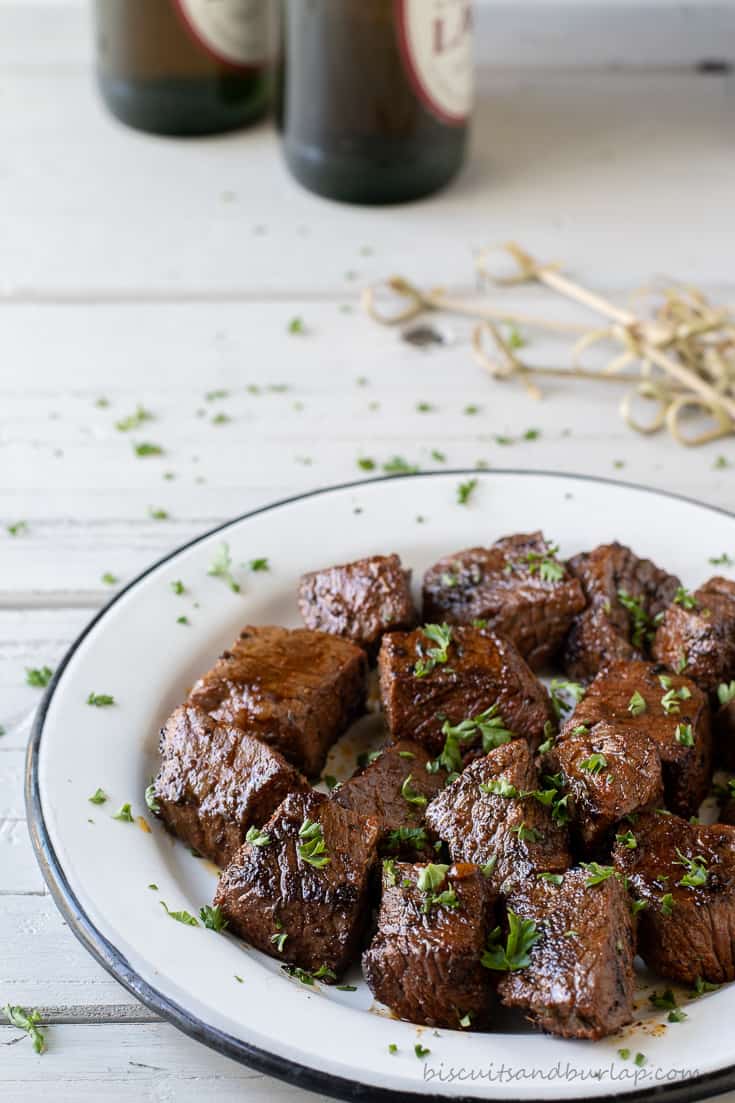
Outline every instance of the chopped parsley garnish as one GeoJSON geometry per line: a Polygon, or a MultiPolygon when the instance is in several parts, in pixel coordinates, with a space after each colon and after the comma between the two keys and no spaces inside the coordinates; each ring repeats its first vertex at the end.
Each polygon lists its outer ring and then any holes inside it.
{"type": "Polygon", "coordinates": [[[175,595],[182,595],[186,592],[186,588],[182,580],[175,580],[170,583],[171,589],[175,595]]]}
{"type": "Polygon", "coordinates": [[[358,990],[356,985],[344,984],[336,986],[336,991],[350,992],[354,992],[358,990]]]}
{"type": "Polygon", "coordinates": [[[653,992],[649,997],[649,1001],[652,1006],[660,1010],[674,1010],[678,1005],[672,989],[668,988],[663,993],[653,992]]]}
{"type": "Polygon", "coordinates": [[[182,615],[177,618],[176,623],[183,625],[189,625],[190,623],[188,616],[182,615]]]}
{"type": "Polygon", "coordinates": [[[46,1050],[45,1036],[37,1026],[41,1019],[40,1012],[35,1010],[28,1012],[20,1006],[7,1004],[4,1008],[5,1015],[10,1023],[17,1028],[26,1032],[32,1041],[35,1052],[40,1055],[46,1050]]]}
{"type": "Polygon", "coordinates": [[[106,585],[112,586],[117,584],[119,580],[117,576],[116,576],[110,572],[105,572],[101,577],[101,581],[106,585]]]}
{"type": "Polygon", "coordinates": [[[675,715],[680,712],[679,695],[676,689],[672,688],[665,693],[661,699],[661,705],[666,715],[675,715]]]}
{"type": "Polygon", "coordinates": [[[189,926],[198,927],[199,923],[197,919],[186,910],[174,911],[169,910],[167,904],[161,900],[160,902],[167,915],[178,922],[189,926]]]}
{"type": "Polygon", "coordinates": [[[216,425],[222,425],[231,422],[231,417],[224,412],[221,411],[211,418],[211,424],[216,425]]]}
{"type": "Polygon", "coordinates": [[[505,972],[522,970],[530,964],[529,952],[540,937],[540,931],[532,920],[523,919],[509,908],[507,914],[509,931],[504,944],[501,927],[497,926],[489,935],[487,948],[481,957],[481,964],[488,969],[505,972]]]}
{"type": "Polygon", "coordinates": [[[452,640],[452,628],[446,624],[427,624],[421,630],[422,636],[436,646],[426,648],[422,643],[418,645],[420,656],[415,663],[413,671],[415,677],[422,678],[432,673],[438,664],[445,664],[448,660],[448,650],[452,640]]]}
{"type": "Polygon", "coordinates": [[[669,917],[673,914],[675,903],[672,893],[665,893],[661,899],[661,911],[664,916],[669,917]]]}
{"type": "Polygon", "coordinates": [[[124,803],[119,810],[112,818],[121,822],[132,823],[133,821],[133,817],[130,803],[124,803]]]}
{"type": "Polygon", "coordinates": [[[414,789],[412,785],[412,775],[410,772],[405,779],[401,787],[401,794],[406,801],[410,804],[423,807],[428,803],[427,797],[414,789]]]}
{"type": "Polygon", "coordinates": [[[708,870],[704,859],[700,856],[696,856],[692,858],[688,858],[677,847],[677,861],[674,863],[681,866],[687,871],[677,885],[684,887],[697,888],[706,886],[708,879],[708,870]]]}
{"type": "Polygon", "coordinates": [[[717,694],[718,700],[721,706],[724,706],[735,700],[735,680],[728,683],[720,683],[717,690],[717,694]]]}
{"type": "Polygon", "coordinates": [[[695,981],[694,991],[690,993],[690,998],[698,998],[707,993],[718,991],[721,985],[704,980],[701,976],[698,976],[695,981]]]}
{"type": "Polygon", "coordinates": [[[331,860],[327,852],[321,823],[306,818],[299,829],[299,838],[304,840],[297,846],[299,857],[305,862],[317,869],[324,868],[331,860]]]}
{"type": "Polygon", "coordinates": [[[394,887],[397,883],[397,875],[395,861],[392,859],[385,859],[383,862],[383,875],[388,885],[394,887]]]}
{"type": "Polygon", "coordinates": [[[524,821],[510,830],[518,836],[519,841],[526,842],[538,842],[543,838],[542,833],[536,829],[527,825],[524,821]]]}
{"type": "Polygon", "coordinates": [[[441,767],[451,774],[460,772],[463,764],[461,749],[463,744],[473,740],[480,734],[482,741],[482,746],[485,753],[512,740],[514,734],[506,727],[497,705],[495,703],[483,712],[471,718],[467,718],[454,727],[446,720],[441,729],[446,741],[439,757],[428,765],[429,772],[436,772],[441,767]]]}
{"type": "Polygon", "coordinates": [[[208,573],[209,576],[222,579],[230,588],[234,593],[239,593],[241,588],[232,573],[232,559],[228,543],[223,543],[219,548],[213,560],[208,573]]]}
{"type": "Polygon", "coordinates": [[[156,444],[148,442],[141,442],[133,445],[135,456],[143,458],[143,457],[158,456],[163,455],[163,448],[156,444]]]}
{"type": "Polygon", "coordinates": [[[139,403],[134,413],[126,417],[115,422],[115,427],[118,431],[125,432],[138,428],[145,423],[154,420],[154,415],[139,403]]]}
{"type": "Polygon", "coordinates": [[[538,573],[541,580],[553,583],[561,580],[564,576],[564,566],[556,560],[556,556],[559,550],[558,546],[548,545],[544,553],[529,551],[522,559],[531,575],[538,573]]]}
{"type": "Polygon", "coordinates": [[[637,689],[632,695],[630,699],[627,707],[632,716],[636,717],[641,715],[647,711],[647,704],[645,699],[637,689]]]}
{"type": "Polygon", "coordinates": [[[447,459],[446,454],[441,451],[437,449],[432,449],[431,454],[431,458],[436,462],[441,463],[445,463],[447,459]]]}
{"type": "Polygon", "coordinates": [[[677,660],[675,667],[675,672],[678,674],[682,674],[686,669],[688,665],[688,657],[686,653],[682,652],[677,660]]]}
{"type": "Polygon", "coordinates": [[[251,826],[248,830],[245,837],[247,842],[252,845],[258,847],[264,847],[270,844],[270,835],[262,831],[257,826],[251,826]]]}
{"type": "Polygon", "coordinates": [[[414,1047],[414,1051],[417,1058],[422,1059],[430,1054],[430,1049],[423,1047],[420,1043],[416,1043],[414,1047]]]}
{"type": "Polygon", "coordinates": [[[156,798],[155,781],[153,781],[145,788],[144,795],[146,804],[149,810],[155,814],[160,813],[160,805],[156,798]]]}
{"type": "Polygon", "coordinates": [[[200,910],[200,918],[204,927],[211,930],[218,932],[225,930],[228,924],[219,906],[213,906],[205,905],[200,910]]]}
{"type": "Polygon", "coordinates": [[[115,700],[113,696],[105,694],[97,694],[90,692],[86,702],[90,706],[101,708],[113,706],[115,704],[115,700]]]}
{"type": "Polygon", "coordinates": [[[617,843],[629,849],[636,849],[638,844],[635,835],[630,830],[623,834],[616,834],[615,838],[617,843]]]}
{"type": "Polygon", "coordinates": [[[676,742],[685,747],[693,747],[695,743],[692,726],[689,722],[678,724],[675,730],[675,738],[676,742]]]}
{"type": "Polygon", "coordinates": [[[497,855],[493,855],[487,863],[480,866],[480,871],[483,877],[487,879],[491,877],[497,864],[497,855]]]}
{"type": "Polygon", "coordinates": [[[428,844],[428,837],[424,828],[401,827],[389,832],[386,838],[385,843],[386,849],[390,851],[397,851],[403,846],[409,846],[417,850],[421,849],[428,844]]]}
{"type": "Polygon", "coordinates": [[[543,872],[536,875],[539,879],[554,885],[559,886],[563,884],[564,878],[563,874],[557,874],[549,872],[543,872]]]}
{"type": "Polygon", "coordinates": [[[388,1047],[388,1052],[393,1055],[397,1053],[398,1051],[398,1046],[394,1043],[390,1043],[388,1047]]]}
{"type": "Polygon", "coordinates": [[[98,805],[102,805],[107,801],[108,797],[104,790],[98,787],[94,794],[88,798],[89,802],[98,805]]]}
{"type": "Polygon", "coordinates": [[[573,710],[574,704],[579,703],[585,695],[586,689],[581,683],[559,679],[552,679],[550,689],[551,702],[555,714],[559,719],[573,710]]]}
{"type": "Polygon", "coordinates": [[[735,561],[726,551],[719,556],[711,557],[709,559],[709,564],[717,566],[725,566],[730,567],[735,566],[735,561]]]}
{"type": "Polygon", "coordinates": [[[248,566],[252,572],[266,572],[270,570],[269,560],[265,557],[251,559],[248,566]]]}
{"type": "Polygon", "coordinates": [[[27,522],[24,519],[7,525],[6,530],[10,536],[16,537],[27,532],[29,527],[27,522]]]}
{"type": "Polygon", "coordinates": [[[652,625],[649,615],[639,599],[633,597],[624,590],[620,588],[617,593],[618,599],[623,607],[629,614],[632,632],[631,641],[635,648],[641,648],[646,640],[650,637],[652,625]]]}
{"type": "Polygon", "coordinates": [[[647,1058],[644,1054],[639,1052],[636,1055],[634,1059],[634,1063],[637,1067],[641,1068],[645,1066],[647,1062],[647,1058]]]}
{"type": "Polygon", "coordinates": [[[634,917],[640,912],[644,910],[648,907],[648,901],[646,900],[640,899],[631,901],[631,915],[634,917]]]}
{"type": "Polygon", "coordinates": [[[698,602],[694,595],[683,586],[679,586],[676,591],[673,601],[677,604],[681,605],[684,609],[691,610],[698,608],[698,602]]]}
{"type": "Polygon", "coordinates": [[[424,896],[422,911],[427,915],[433,907],[444,907],[452,909],[458,908],[460,904],[454,889],[450,887],[439,893],[435,891],[444,883],[449,866],[445,864],[433,864],[429,863],[421,869],[415,885],[424,896]]]}
{"type": "Polygon", "coordinates": [[[608,765],[608,761],[604,754],[595,752],[579,764],[580,769],[595,775],[601,773],[608,765]]]}
{"type": "Polygon", "coordinates": [[[292,335],[304,335],[306,331],[302,317],[296,316],[290,320],[287,328],[287,332],[292,335]]]}
{"type": "Polygon", "coordinates": [[[434,411],[435,407],[430,403],[425,401],[421,401],[416,404],[416,411],[422,413],[429,413],[434,411]]]}
{"type": "Polygon", "coordinates": [[[375,460],[369,457],[360,457],[357,461],[357,466],[361,469],[367,471],[375,470],[376,466],[375,460]]]}
{"type": "Polygon", "coordinates": [[[169,519],[168,511],[162,508],[149,507],[149,516],[154,520],[161,521],[169,519]]]}
{"type": "Polygon", "coordinates": [[[617,1051],[620,1058],[627,1061],[630,1057],[631,1053],[630,1049],[626,1048],[622,1048],[617,1051]]]}
{"type": "Polygon", "coordinates": [[[457,488],[457,504],[464,505],[468,503],[477,486],[477,479],[470,479],[460,483],[457,488]]]}
{"type": "Polygon", "coordinates": [[[27,685],[37,688],[42,688],[47,687],[53,675],[52,669],[45,665],[40,668],[26,668],[26,681],[27,685]]]}
{"type": "Polygon", "coordinates": [[[688,1017],[687,1013],[680,1008],[675,1008],[670,1011],[667,1017],[667,1021],[670,1023],[680,1023],[686,1021],[688,1017]]]}
{"type": "Polygon", "coordinates": [[[215,389],[205,393],[204,397],[206,401],[210,402],[227,398],[229,395],[229,391],[225,389],[215,389]]]}
{"type": "Polygon", "coordinates": [[[579,863],[589,874],[585,882],[585,887],[588,888],[602,884],[610,878],[617,875],[616,871],[613,866],[605,866],[593,861],[588,863],[584,862],[579,863]]]}
{"type": "Polygon", "coordinates": [[[418,472],[419,468],[409,463],[403,458],[399,456],[395,456],[382,465],[382,470],[387,474],[414,474],[418,472]]]}

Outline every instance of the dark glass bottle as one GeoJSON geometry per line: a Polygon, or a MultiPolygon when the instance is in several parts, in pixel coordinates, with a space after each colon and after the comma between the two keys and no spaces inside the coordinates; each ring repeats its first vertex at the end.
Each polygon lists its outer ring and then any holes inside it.
{"type": "Polygon", "coordinates": [[[129,125],[152,132],[175,135],[196,135],[223,131],[243,126],[264,115],[272,89],[272,72],[274,0],[95,0],[98,76],[102,96],[114,115],[129,125]]]}
{"type": "Polygon", "coordinates": [[[309,189],[334,199],[369,204],[400,202],[426,195],[448,183],[463,162],[473,91],[471,0],[284,0],[282,59],[278,95],[278,112],[287,164],[296,178],[309,189]]]}

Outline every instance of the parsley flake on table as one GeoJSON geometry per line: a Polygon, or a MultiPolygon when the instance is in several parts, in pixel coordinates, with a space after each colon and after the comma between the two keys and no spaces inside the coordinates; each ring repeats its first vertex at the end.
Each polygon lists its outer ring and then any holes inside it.
{"type": "Polygon", "coordinates": [[[255,558],[249,561],[249,569],[253,572],[268,572],[270,569],[269,560],[265,556],[260,558],[255,558]]]}
{"type": "Polygon", "coordinates": [[[209,391],[205,393],[204,397],[206,401],[210,402],[227,398],[230,392],[228,390],[219,388],[209,391]]]}
{"type": "Polygon", "coordinates": [[[463,413],[468,416],[474,416],[480,413],[480,406],[475,404],[468,404],[463,408],[463,413]]]}
{"type": "Polygon", "coordinates": [[[472,479],[459,483],[457,489],[457,502],[461,505],[466,505],[469,501],[477,486],[477,479],[472,479]]]}
{"type": "Polygon", "coordinates": [[[120,822],[133,823],[133,817],[130,803],[126,803],[121,806],[119,811],[111,818],[120,822]]]}
{"type": "Polygon", "coordinates": [[[437,449],[432,449],[430,454],[432,459],[436,462],[441,463],[446,463],[447,457],[445,453],[437,449]]]}
{"type": "Polygon", "coordinates": [[[217,932],[221,932],[225,930],[228,924],[219,906],[213,906],[205,905],[200,910],[200,918],[204,927],[217,932]]]}
{"type": "Polygon", "coordinates": [[[106,585],[112,586],[117,584],[119,580],[117,576],[116,576],[110,572],[105,572],[101,577],[101,581],[106,585]]]}
{"type": "Polygon", "coordinates": [[[302,318],[298,316],[292,318],[288,324],[287,332],[292,335],[304,335],[306,332],[305,324],[302,318]]]}
{"type": "Polygon", "coordinates": [[[177,618],[176,623],[182,625],[187,626],[191,623],[187,615],[182,615],[177,618]]]}
{"type": "Polygon", "coordinates": [[[165,509],[161,508],[149,507],[149,514],[150,518],[157,521],[161,521],[169,519],[169,513],[165,509]]]}
{"type": "Polygon", "coordinates": [[[10,536],[15,537],[27,533],[29,528],[28,522],[22,520],[7,525],[6,530],[10,536]]]}
{"type": "Polygon", "coordinates": [[[103,805],[109,798],[102,788],[97,788],[94,794],[88,798],[89,802],[95,805],[103,805]]]}
{"type": "Polygon", "coordinates": [[[43,688],[47,687],[53,675],[52,669],[45,665],[39,668],[26,668],[26,681],[27,685],[37,688],[43,688]]]}
{"type": "Polygon", "coordinates": [[[230,423],[232,419],[229,415],[224,412],[219,412],[211,418],[211,424],[216,426],[230,423]]]}
{"type": "Polygon", "coordinates": [[[398,456],[394,456],[382,465],[382,470],[388,474],[414,474],[420,471],[418,467],[409,463],[402,457],[398,456]]]}
{"type": "Polygon", "coordinates": [[[134,413],[116,422],[115,427],[118,431],[127,432],[140,427],[141,425],[154,419],[154,415],[139,403],[134,413]]]}
{"type": "Polygon", "coordinates": [[[17,1028],[26,1032],[32,1041],[35,1052],[40,1055],[44,1053],[46,1044],[44,1035],[37,1025],[41,1019],[40,1012],[34,1010],[29,1012],[17,1005],[8,1004],[4,1008],[5,1015],[10,1023],[17,1028]]]}
{"type": "Polygon", "coordinates": [[[159,902],[169,917],[182,924],[195,927],[199,926],[198,920],[186,910],[171,911],[163,900],[159,902]]]}
{"type": "Polygon", "coordinates": [[[359,457],[357,460],[357,465],[361,470],[372,471],[377,467],[375,460],[369,457],[359,457]]]}
{"type": "Polygon", "coordinates": [[[232,559],[228,543],[222,543],[216,553],[208,572],[208,576],[219,578],[226,582],[233,592],[239,593],[241,589],[240,585],[235,579],[232,573],[232,559]]]}
{"type": "Polygon", "coordinates": [[[99,708],[111,707],[115,704],[115,700],[114,696],[106,694],[96,694],[91,691],[86,701],[87,705],[99,708]]]}
{"type": "Polygon", "coordinates": [[[491,970],[508,972],[521,970],[530,965],[529,953],[542,934],[532,920],[523,919],[509,907],[507,914],[509,929],[507,937],[504,943],[501,927],[497,926],[489,935],[487,948],[481,957],[481,964],[491,970]]]}
{"type": "Polygon", "coordinates": [[[141,442],[137,443],[134,443],[133,447],[135,455],[142,458],[146,457],[163,455],[163,448],[156,444],[148,442],[141,442]]]}
{"type": "Polygon", "coordinates": [[[523,439],[527,441],[534,441],[540,438],[541,434],[541,430],[536,428],[530,428],[525,431],[523,435],[523,439]]]}
{"type": "Polygon", "coordinates": [[[433,404],[425,401],[421,401],[416,404],[416,411],[420,413],[427,413],[434,412],[435,408],[433,404]]]}

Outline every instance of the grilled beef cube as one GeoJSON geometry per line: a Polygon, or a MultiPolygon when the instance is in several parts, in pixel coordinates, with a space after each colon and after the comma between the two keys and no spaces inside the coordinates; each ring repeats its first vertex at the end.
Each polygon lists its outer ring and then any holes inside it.
{"type": "Polygon", "coordinates": [[[363,648],[374,658],[384,631],[411,628],[418,622],[410,588],[411,572],[403,569],[398,555],[366,557],[348,565],[337,566],[306,574],[301,578],[298,595],[300,612],[307,627],[331,633],[351,640],[363,648]]]}
{"type": "Polygon", "coordinates": [[[476,620],[484,620],[488,627],[512,641],[532,668],[537,670],[547,664],[562,643],[574,616],[584,608],[586,603],[580,584],[555,557],[555,550],[539,532],[502,538],[490,548],[475,547],[443,558],[426,572],[423,585],[423,614],[425,622],[443,621],[454,624],[469,624],[476,620]]]}
{"type": "Polygon", "coordinates": [[[566,829],[563,824],[566,812],[563,795],[538,777],[530,748],[523,739],[499,747],[473,762],[431,802],[426,811],[427,826],[436,837],[447,843],[453,861],[475,862],[482,867],[492,887],[503,891],[540,871],[561,872],[570,866],[566,829]]]}
{"type": "Polygon", "coordinates": [[[575,618],[564,647],[564,664],[569,677],[582,680],[594,677],[603,667],[616,660],[641,659],[647,654],[657,619],[673,599],[680,584],[678,579],[655,566],[650,560],[640,559],[628,548],[616,542],[579,555],[569,561],[568,568],[580,580],[587,602],[587,608],[575,618]]]}
{"type": "Polygon", "coordinates": [[[692,594],[682,590],[668,607],[657,631],[653,647],[654,657],[674,670],[682,670],[707,693],[716,693],[719,683],[728,683],[735,674],[735,582],[715,576],[692,594]]]}
{"type": "Polygon", "coordinates": [[[424,825],[426,805],[446,785],[447,773],[442,769],[428,771],[430,757],[422,746],[413,742],[404,741],[387,747],[372,761],[334,791],[332,799],[360,816],[375,818],[381,826],[380,848],[383,853],[412,860],[422,856],[430,858],[434,852],[424,825]]]}
{"type": "MultiPolygon", "coordinates": [[[[494,709],[496,721],[500,717],[508,730],[536,745],[541,741],[545,724],[551,715],[548,694],[510,642],[486,629],[429,625],[410,633],[392,632],[383,638],[378,662],[381,698],[393,740],[412,739],[421,743],[434,755],[441,751],[446,740],[441,729],[445,723],[453,726],[494,709]]],[[[473,744],[468,740],[463,746],[467,751],[473,744]]]]}
{"type": "Polygon", "coordinates": [[[615,827],[625,818],[661,804],[663,799],[661,759],[655,742],[642,731],[630,730],[614,723],[601,721],[590,730],[560,739],[544,759],[552,773],[560,773],[568,798],[568,805],[574,837],[586,855],[593,856],[603,849],[610,840],[615,827]]]}
{"type": "Polygon", "coordinates": [[[201,708],[218,721],[235,725],[252,732],[282,753],[284,757],[310,777],[318,775],[323,766],[328,750],[354,719],[364,711],[366,688],[366,661],[364,652],[353,643],[324,633],[303,629],[292,630],[280,627],[246,627],[233,645],[195,685],[187,703],[201,708]]]}
{"type": "Polygon", "coordinates": [[[382,896],[377,933],[363,956],[363,970],[369,986],[375,997],[401,1019],[430,1026],[456,1028],[467,1024],[468,1015],[473,1025],[480,1024],[487,1016],[491,995],[489,977],[481,962],[487,932],[494,924],[494,898],[476,865],[460,863],[453,866],[398,863],[387,861],[383,866],[382,896]]]}
{"type": "Polygon", "coordinates": [[[537,925],[538,939],[529,951],[530,965],[505,974],[499,983],[498,994],[504,1005],[524,1010],[531,1021],[547,1032],[567,1038],[596,1039],[612,1034],[634,1018],[634,936],[628,897],[621,883],[614,876],[590,886],[590,871],[578,868],[567,872],[560,884],[541,879],[530,881],[508,899],[507,906],[516,915],[537,925]]]}
{"type": "Polygon", "coordinates": [[[357,954],[367,915],[370,874],[375,862],[379,826],[375,821],[361,818],[315,791],[290,794],[266,823],[259,838],[242,846],[220,878],[213,904],[220,907],[230,929],[258,949],[283,961],[311,972],[322,970],[327,981],[340,974],[357,954]]]}
{"type": "Polygon", "coordinates": [[[615,867],[628,881],[630,892],[645,905],[638,915],[638,953],[655,973],[691,985],[699,976],[712,984],[735,980],[735,827],[718,825],[706,827],[660,812],[643,816],[634,827],[635,847],[619,843],[614,850],[615,867]]]}
{"type": "Polygon", "coordinates": [[[233,725],[218,724],[201,709],[183,706],[174,711],[161,732],[160,749],[163,761],[153,789],[160,816],[172,832],[217,865],[225,866],[244,841],[249,827],[262,825],[290,792],[310,789],[307,780],[273,748],[233,725]]]}
{"type": "Polygon", "coordinates": [[[608,722],[622,732],[641,732],[653,739],[661,757],[666,804],[671,810],[683,816],[695,815],[708,792],[712,762],[712,738],[709,706],[706,697],[690,679],[672,673],[663,666],[641,661],[614,662],[595,678],[563,729],[564,736],[582,724],[594,732],[599,722],[608,722]]]}

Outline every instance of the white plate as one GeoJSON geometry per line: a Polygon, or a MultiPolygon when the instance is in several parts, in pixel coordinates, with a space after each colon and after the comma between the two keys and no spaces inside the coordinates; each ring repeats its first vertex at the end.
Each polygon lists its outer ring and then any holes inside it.
{"type": "MultiPolygon", "coordinates": [[[[679,575],[691,587],[715,572],[708,557],[735,551],[735,517],[682,499],[619,484],[558,474],[499,472],[456,472],[379,480],[317,492],[249,514],[177,551],[133,582],[94,620],[63,661],[44,700],[29,750],[27,800],[35,850],[54,897],[75,933],[108,970],[149,1006],[191,1035],[229,1056],[305,1087],[342,1098],[580,1099],[664,1091],[672,1100],[700,1098],[735,1086],[735,985],[690,1004],[686,1023],[667,1025],[665,1013],[641,1009],[642,1024],[597,1044],[562,1041],[501,1020],[497,1032],[481,1034],[417,1028],[381,1013],[355,971],[356,993],[306,986],[282,974],[277,963],[230,937],[172,922],[159,903],[195,914],[214,894],[215,871],[173,839],[146,812],[142,791],[157,768],[157,734],[161,724],[195,679],[246,623],[297,625],[295,586],[302,571],[378,553],[398,552],[419,581],[423,570],[442,554],[538,527],[560,545],[563,557],[616,537],[679,575]],[[239,596],[207,572],[222,541],[228,542],[243,588],[239,596]],[[150,832],[111,818],[125,801],[153,826],[150,832]],[[457,483],[470,477],[478,480],[468,505],[457,504],[457,483]],[[114,695],[116,706],[100,710],[85,704],[90,692],[114,695]],[[237,565],[268,556],[271,572],[254,574],[237,565]],[[647,1056],[644,1069],[617,1056],[620,1047],[647,1056]],[[87,799],[100,786],[111,796],[107,804],[94,807],[87,799]],[[170,583],[184,581],[187,595],[175,596],[170,583]],[[417,1041],[431,1052],[423,1061],[414,1054],[417,1041]],[[176,623],[185,613],[191,626],[176,623]]],[[[347,736],[350,754],[336,753],[342,773],[356,743],[347,736]]]]}

